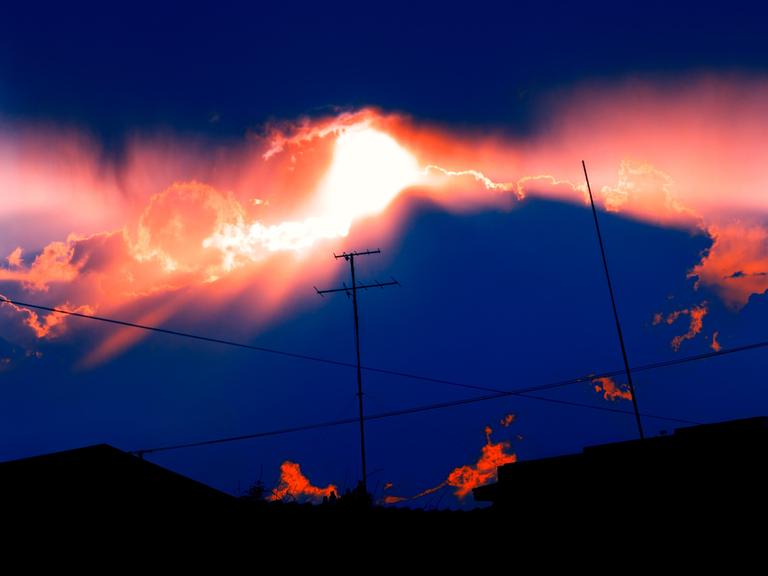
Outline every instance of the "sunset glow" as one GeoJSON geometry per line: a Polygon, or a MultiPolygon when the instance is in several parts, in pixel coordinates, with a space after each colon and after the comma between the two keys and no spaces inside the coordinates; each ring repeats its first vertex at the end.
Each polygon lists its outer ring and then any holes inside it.
{"type": "MultiPolygon", "coordinates": [[[[329,277],[332,270],[318,259],[318,250],[328,254],[358,226],[379,225],[379,233],[394,234],[403,210],[390,210],[399,197],[422,197],[458,214],[483,208],[510,210],[534,196],[585,205],[586,191],[570,148],[584,143],[565,121],[556,140],[534,139],[524,146],[501,139],[456,133],[372,109],[281,127],[264,140],[210,162],[194,149],[160,150],[154,143],[137,142],[126,166],[102,166],[90,146],[73,139],[67,157],[72,171],[46,169],[45,141],[63,141],[64,135],[31,133],[20,157],[0,178],[22,198],[3,207],[6,214],[32,212],[46,215],[43,190],[64,190],[85,201],[53,207],[73,229],[39,246],[27,239],[6,244],[0,279],[5,293],[27,294],[45,304],[86,314],[116,315],[144,324],[161,325],[181,309],[192,291],[206,295],[206,307],[214,310],[248,285],[260,291],[247,314],[274,322],[310,273],[316,278],[329,277]],[[126,194],[117,192],[114,173],[120,172],[126,194]],[[89,206],[87,218],[80,217],[81,205],[89,206]],[[183,168],[194,163],[194,178],[183,168]]],[[[594,143],[583,147],[589,155],[597,201],[604,210],[653,224],[710,236],[714,242],[693,268],[680,273],[720,296],[723,305],[735,311],[766,287],[768,227],[758,216],[768,207],[743,178],[755,173],[752,165],[708,175],[706,184],[686,149],[688,144],[706,155],[714,140],[702,138],[659,155],[648,147],[647,132],[656,133],[660,142],[678,142],[689,119],[684,113],[666,125],[634,130],[635,119],[616,132],[607,128],[621,109],[621,93],[595,121],[594,143]],[[729,185],[734,192],[724,197],[715,190],[729,185]]],[[[506,442],[492,443],[489,428],[478,462],[454,469],[441,484],[408,498],[388,493],[385,500],[392,503],[421,497],[449,485],[460,499],[495,477],[497,466],[516,461],[506,442]]],[[[66,338],[68,318],[5,303],[2,307],[11,333],[34,354],[29,338],[49,340],[66,338]]],[[[674,352],[700,335],[711,304],[702,300],[654,316],[652,325],[677,327],[684,317],[688,326],[670,338],[674,352]]],[[[147,334],[120,327],[76,362],[81,370],[103,365],[143,339],[147,334]]],[[[285,462],[274,498],[327,496],[336,487],[314,488],[295,463],[285,462]]],[[[628,388],[608,378],[596,378],[593,389],[607,401],[632,400],[628,388]]],[[[714,131],[730,96],[726,88],[714,102],[714,131]]],[[[648,101],[675,108],[689,102],[650,97],[648,101]]],[[[716,326],[710,327],[709,346],[716,351],[721,347],[716,326]]],[[[511,413],[500,421],[505,428],[515,421],[511,413]]],[[[757,115],[768,127],[768,113],[757,115]]],[[[8,141],[0,153],[9,154],[8,141]]]]}
{"type": "MultiPolygon", "coordinates": [[[[258,148],[218,159],[214,165],[183,145],[165,161],[164,174],[175,165],[180,167],[171,184],[152,178],[154,144],[137,143],[127,166],[100,166],[90,143],[63,134],[31,132],[21,141],[33,143],[16,152],[8,140],[0,150],[8,166],[9,154],[17,154],[11,169],[2,173],[4,188],[15,190],[15,201],[2,207],[5,214],[31,210],[44,214],[43,190],[71,190],[85,201],[56,207],[58,222],[73,222],[67,235],[39,247],[30,242],[5,245],[7,266],[0,270],[0,282],[31,292],[56,294],[50,305],[70,304],[100,311],[113,310],[145,296],[218,281],[243,268],[256,277],[274,254],[288,252],[303,260],[319,243],[347,236],[356,222],[372,218],[388,219],[387,208],[405,191],[430,197],[450,210],[463,210],[479,204],[509,207],[533,194],[583,204],[585,189],[578,176],[578,161],[565,161],[564,151],[579,145],[581,138],[564,121],[557,141],[535,139],[523,147],[502,140],[449,133],[442,129],[421,127],[409,119],[368,109],[355,113],[284,127],[258,148]],[[47,169],[46,141],[68,142],[69,171],[47,169]],[[110,174],[118,171],[132,193],[121,197],[110,174]],[[182,167],[196,160],[202,180],[190,180],[182,167]],[[88,220],[79,217],[82,205],[88,206],[88,220]],[[122,226],[114,228],[117,213],[123,213],[122,226]]],[[[731,166],[728,159],[704,179],[698,163],[692,164],[690,148],[705,156],[721,152],[725,143],[701,137],[686,146],[676,146],[690,122],[691,114],[659,115],[666,123],[643,124],[642,133],[634,129],[640,119],[665,107],[674,110],[689,105],[683,96],[666,101],[649,87],[646,103],[618,132],[603,127],[621,110],[622,91],[595,121],[593,143],[582,148],[589,157],[599,200],[607,211],[623,213],[641,220],[710,233],[715,244],[688,273],[699,283],[718,292],[727,306],[742,307],[749,295],[763,292],[768,264],[764,224],[755,217],[765,206],[749,182],[759,182],[755,165],[731,166]],[[648,147],[650,133],[656,142],[671,143],[662,156],[648,147]],[[732,190],[725,197],[715,192],[726,185],[732,190]],[[729,211],[742,216],[728,220],[729,211]]],[[[715,95],[699,107],[713,119],[712,130],[722,134],[717,122],[732,112],[729,89],[710,83],[697,88],[715,95]]],[[[706,309],[692,308],[693,328],[672,343],[674,349],[697,334],[706,309]]],[[[756,99],[745,103],[755,122],[768,122],[768,113],[756,99]]],[[[746,145],[757,145],[755,130],[731,133],[746,145]]],[[[262,278],[268,289],[282,295],[291,289],[262,278]]],[[[37,329],[37,336],[46,337],[50,332],[37,329]]],[[[755,90],[768,93],[763,85],[755,90]]]]}
{"type": "MultiPolygon", "coordinates": [[[[735,438],[740,449],[762,438],[768,401],[762,382],[768,347],[768,37],[762,4],[694,10],[681,3],[494,3],[459,6],[259,2],[186,6],[100,3],[97,9],[78,10],[66,3],[11,2],[4,5],[0,55],[0,466],[20,475],[10,499],[26,518],[31,504],[93,504],[94,509],[156,510],[162,501],[197,510],[192,500],[210,493],[211,507],[237,507],[257,525],[274,519],[371,520],[436,524],[463,539],[468,529],[484,535],[495,524],[520,526],[555,511],[613,509],[619,501],[585,489],[552,492],[549,480],[578,467],[583,489],[612,481],[590,447],[613,454],[640,450],[648,476],[657,447],[664,475],[666,445],[696,454],[695,428],[735,438]],[[69,478],[66,490],[41,490],[45,460],[69,478]],[[107,458],[114,482],[93,482],[100,458],[107,458]]],[[[681,456],[668,483],[640,483],[634,493],[663,510],[704,477],[681,456]]]]}

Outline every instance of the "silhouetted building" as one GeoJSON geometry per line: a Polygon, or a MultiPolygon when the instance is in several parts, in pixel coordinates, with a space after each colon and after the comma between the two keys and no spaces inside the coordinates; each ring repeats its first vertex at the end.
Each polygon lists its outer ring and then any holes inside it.
{"type": "Polygon", "coordinates": [[[362,495],[360,486],[328,501],[322,505],[294,502],[268,502],[254,494],[247,498],[236,498],[196,481],[108,445],[97,445],[88,447],[0,463],[0,507],[6,520],[10,517],[49,519],[55,518],[81,521],[85,518],[99,520],[93,526],[125,526],[125,520],[139,517],[149,522],[142,524],[142,529],[175,526],[212,531],[224,521],[236,520],[229,527],[242,525],[251,530],[259,529],[261,538],[281,539],[301,526],[300,532],[306,535],[310,525],[317,530],[328,528],[335,519],[345,519],[362,514],[376,518],[377,525],[383,526],[390,521],[396,525],[443,526],[455,520],[457,526],[469,523],[481,524],[484,511],[462,512],[412,510],[401,508],[371,506],[370,499],[362,495]]]}
{"type": "Polygon", "coordinates": [[[497,511],[532,513],[557,510],[619,511],[623,514],[656,514],[663,511],[666,516],[687,515],[691,512],[720,515],[731,512],[763,513],[766,507],[765,484],[768,459],[768,417],[757,417],[676,429],[673,434],[584,448],[582,453],[514,463],[499,467],[497,483],[474,489],[475,500],[491,503],[497,511]]]}
{"type": "Polygon", "coordinates": [[[225,508],[236,502],[233,497],[201,483],[108,445],[102,444],[93,446],[0,463],[0,503],[4,509],[26,507],[58,508],[64,506],[84,511],[136,511],[151,509],[157,512],[184,509],[225,508]]]}

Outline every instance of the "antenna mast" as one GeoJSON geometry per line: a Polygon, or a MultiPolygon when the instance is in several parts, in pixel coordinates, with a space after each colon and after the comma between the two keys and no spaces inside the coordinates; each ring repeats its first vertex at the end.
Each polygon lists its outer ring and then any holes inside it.
{"type": "Polygon", "coordinates": [[[633,382],[618,312],[612,284],[611,280],[597,213],[592,194],[586,167],[585,163],[582,159],[582,165],[584,173],[597,235],[601,253],[605,276],[609,291],[617,333],[622,353],[624,365],[630,391],[635,417],[640,438],[644,439],[644,433],[633,382]]]}
{"type": "Polygon", "coordinates": [[[339,288],[321,290],[315,287],[316,292],[321,296],[331,293],[344,292],[347,296],[352,298],[354,314],[355,344],[356,352],[357,390],[359,413],[359,427],[360,435],[362,487],[365,495],[368,495],[365,443],[364,416],[361,360],[360,353],[359,318],[357,295],[357,291],[375,288],[383,288],[387,286],[399,285],[398,281],[394,279],[386,282],[376,282],[369,284],[358,284],[356,279],[355,264],[355,257],[376,254],[380,254],[380,249],[372,250],[345,252],[333,256],[337,259],[344,258],[350,265],[352,287],[348,287],[344,284],[339,288]]]}

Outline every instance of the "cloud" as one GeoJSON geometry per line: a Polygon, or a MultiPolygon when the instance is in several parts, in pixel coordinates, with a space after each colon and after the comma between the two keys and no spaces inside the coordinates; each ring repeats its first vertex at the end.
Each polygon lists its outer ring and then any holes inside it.
{"type": "MultiPolygon", "coordinates": [[[[450,472],[445,480],[439,484],[410,497],[405,497],[388,494],[381,501],[386,504],[395,504],[405,501],[418,499],[435,492],[447,486],[455,488],[454,493],[461,501],[475,488],[486,484],[496,479],[498,466],[517,462],[517,455],[509,451],[511,447],[510,442],[504,441],[494,443],[491,439],[492,431],[491,426],[485,426],[486,443],[481,447],[481,454],[474,464],[456,467],[450,472]]],[[[508,427],[514,420],[514,415],[508,414],[501,420],[503,427],[508,427]]],[[[391,489],[392,485],[388,483],[385,487],[385,491],[391,489]]]]}
{"type": "Polygon", "coordinates": [[[713,351],[718,352],[722,349],[721,345],[718,340],[719,335],[719,331],[714,331],[712,335],[711,344],[710,346],[713,351]]]}
{"type": "MultiPolygon", "coordinates": [[[[46,218],[6,246],[8,268],[0,268],[0,283],[55,304],[67,303],[103,312],[132,310],[133,317],[142,317],[140,301],[218,284],[205,295],[216,302],[258,284],[258,305],[276,311],[298,284],[316,249],[328,250],[328,242],[345,237],[356,224],[376,222],[378,234],[394,233],[391,222],[405,212],[388,209],[401,194],[421,193],[445,208],[459,212],[486,207],[509,209],[527,197],[536,196],[584,204],[586,190],[579,160],[586,158],[597,202],[608,210],[655,224],[709,233],[714,242],[689,273],[699,287],[708,287],[735,310],[768,288],[768,204],[762,191],[768,182],[763,165],[748,151],[762,148],[768,124],[768,83],[741,78],[721,79],[704,78],[689,82],[683,90],[639,82],[577,91],[549,115],[551,122],[522,139],[500,132],[451,129],[370,108],[269,126],[264,133],[232,146],[166,135],[138,136],[126,143],[126,154],[119,160],[109,160],[90,139],[69,131],[18,130],[13,134],[0,134],[0,187],[15,191],[0,217],[14,219],[42,213],[46,218]]],[[[705,312],[691,313],[690,331],[672,342],[675,347],[696,336],[705,312]]],[[[64,325],[46,327],[45,318],[37,318],[38,333],[60,333],[64,325]]],[[[331,275],[327,266],[312,271],[331,275]]]]}
{"type": "Polygon", "coordinates": [[[592,380],[592,383],[595,384],[594,388],[597,393],[602,393],[605,400],[614,401],[619,399],[628,400],[632,400],[632,395],[627,384],[623,384],[617,385],[612,377],[600,377],[592,380]]]}
{"type": "Polygon", "coordinates": [[[671,346],[675,351],[679,351],[680,347],[684,341],[693,339],[702,331],[704,318],[708,312],[708,304],[705,300],[700,305],[674,311],[669,313],[666,318],[660,313],[654,314],[653,324],[657,325],[665,321],[669,325],[673,324],[682,316],[689,316],[689,326],[687,332],[681,335],[675,336],[671,342],[671,346]]]}
{"type": "Polygon", "coordinates": [[[363,126],[367,127],[382,120],[382,114],[374,108],[365,108],[358,111],[342,112],[334,116],[317,119],[306,117],[294,122],[277,122],[267,126],[263,138],[268,145],[262,156],[266,161],[289,148],[296,148],[314,141],[337,135],[352,126],[363,126]]]}
{"type": "Polygon", "coordinates": [[[737,222],[723,226],[710,226],[709,232],[713,239],[713,244],[700,261],[689,273],[689,277],[696,279],[697,286],[706,286],[714,290],[728,306],[736,311],[746,305],[751,295],[764,293],[768,288],[768,232],[765,226],[754,224],[742,224],[737,222]]]}
{"type": "Polygon", "coordinates": [[[486,444],[482,447],[481,454],[475,464],[462,466],[455,469],[450,473],[447,479],[447,484],[455,488],[455,494],[460,498],[464,498],[475,488],[486,484],[496,478],[498,467],[507,464],[517,462],[516,454],[508,452],[510,444],[505,441],[494,443],[491,439],[492,429],[486,426],[486,444]]]}
{"type": "Polygon", "coordinates": [[[139,218],[135,231],[135,239],[128,233],[131,254],[139,262],[158,261],[167,272],[198,272],[202,270],[217,270],[221,263],[219,252],[208,249],[204,242],[211,234],[225,225],[235,225],[243,222],[244,209],[231,193],[223,193],[208,185],[196,181],[175,183],[160,193],[153,196],[139,218]]]}
{"type": "Polygon", "coordinates": [[[516,414],[513,413],[509,413],[504,416],[500,421],[501,425],[506,428],[510,426],[515,422],[517,418],[516,414]]]}
{"type": "Polygon", "coordinates": [[[330,484],[324,488],[314,486],[310,481],[302,472],[299,464],[291,461],[285,461],[281,466],[279,483],[268,499],[273,501],[282,500],[294,500],[307,499],[318,501],[325,497],[329,497],[333,494],[338,495],[338,489],[335,485],[330,484]]]}
{"type": "Polygon", "coordinates": [[[19,267],[23,265],[22,248],[17,246],[6,258],[9,267],[19,267]]]}
{"type": "Polygon", "coordinates": [[[671,176],[648,163],[636,162],[625,159],[620,163],[616,185],[604,185],[601,190],[605,207],[607,211],[627,213],[649,222],[679,225],[686,222],[691,227],[700,226],[700,217],[678,199],[675,193],[675,183],[671,176]]]}
{"type": "MultiPolygon", "coordinates": [[[[26,307],[17,305],[11,302],[4,296],[0,294],[0,307],[6,307],[17,313],[26,327],[31,330],[35,337],[41,339],[46,338],[50,339],[61,335],[64,331],[65,323],[68,317],[66,314],[57,312],[39,313],[26,307]]],[[[66,302],[54,307],[61,310],[83,314],[93,314],[93,309],[89,306],[85,305],[79,306],[72,306],[66,302]]]]}
{"type": "Polygon", "coordinates": [[[22,283],[24,288],[31,291],[46,291],[50,283],[68,282],[74,279],[78,273],[77,267],[72,264],[73,244],[76,239],[71,235],[65,242],[53,242],[44,247],[43,251],[35,258],[30,267],[22,268],[20,259],[14,269],[0,269],[0,281],[9,280],[22,283]]]}

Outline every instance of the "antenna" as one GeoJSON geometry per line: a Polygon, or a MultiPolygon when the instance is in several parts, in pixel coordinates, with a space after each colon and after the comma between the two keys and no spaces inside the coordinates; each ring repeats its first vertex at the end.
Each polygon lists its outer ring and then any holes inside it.
{"type": "Polygon", "coordinates": [[[359,316],[357,298],[357,291],[375,288],[383,288],[387,286],[400,285],[394,278],[390,281],[384,282],[375,282],[371,284],[358,284],[356,280],[355,265],[355,257],[376,254],[380,254],[380,249],[372,250],[357,251],[334,254],[335,259],[344,258],[350,265],[352,287],[348,287],[344,282],[340,288],[321,290],[315,287],[315,291],[322,297],[326,294],[341,292],[352,298],[354,314],[357,380],[357,392],[359,411],[359,425],[360,435],[362,486],[365,496],[368,497],[366,462],[362,381],[359,329],[359,316]]]}
{"type": "Polygon", "coordinates": [[[631,373],[621,326],[609,271],[597,214],[590,185],[585,163],[582,159],[582,164],[590,200],[591,207],[594,219],[606,279],[609,291],[617,333],[622,353],[624,365],[633,405],[634,412],[640,439],[644,439],[644,433],[631,373]]]}

